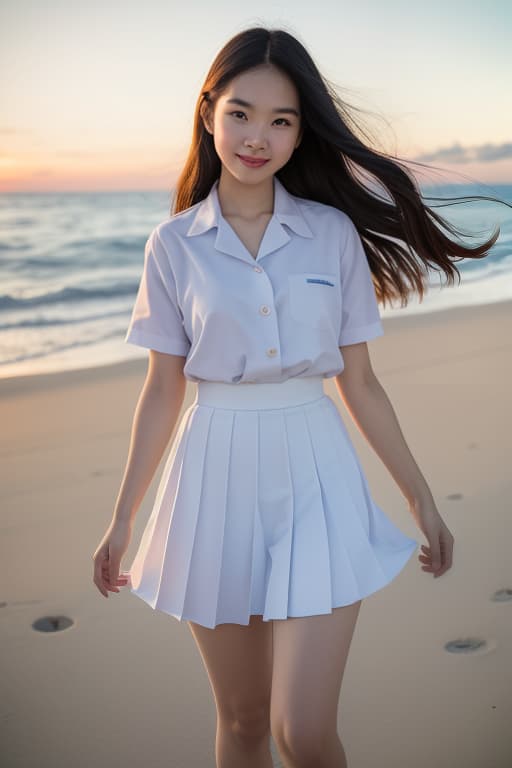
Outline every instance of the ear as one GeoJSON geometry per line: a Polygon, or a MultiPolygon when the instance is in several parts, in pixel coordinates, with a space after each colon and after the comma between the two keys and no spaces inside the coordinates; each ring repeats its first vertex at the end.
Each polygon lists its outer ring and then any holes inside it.
{"type": "Polygon", "coordinates": [[[211,116],[211,111],[209,107],[208,103],[204,102],[201,107],[200,114],[204,127],[207,132],[213,135],[213,122],[211,116]]]}

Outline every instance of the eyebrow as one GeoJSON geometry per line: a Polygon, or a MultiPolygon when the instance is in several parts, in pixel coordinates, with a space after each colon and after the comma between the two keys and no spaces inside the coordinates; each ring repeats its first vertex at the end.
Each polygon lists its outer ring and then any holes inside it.
{"type": "MultiPolygon", "coordinates": [[[[276,108],[272,109],[272,113],[283,113],[292,114],[299,118],[299,113],[296,109],[289,107],[282,108],[276,108]]],[[[237,104],[244,107],[251,108],[254,106],[252,104],[244,100],[237,98],[233,98],[226,101],[226,103],[230,103],[237,104]]]]}

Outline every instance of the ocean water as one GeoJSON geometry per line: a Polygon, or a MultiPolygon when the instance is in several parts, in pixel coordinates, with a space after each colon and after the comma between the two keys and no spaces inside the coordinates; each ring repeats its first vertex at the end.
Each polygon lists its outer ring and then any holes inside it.
{"type": "MultiPolygon", "coordinates": [[[[171,205],[171,191],[100,192],[0,194],[0,378],[101,365],[131,358],[147,357],[147,351],[125,343],[124,339],[142,270],[145,243],[153,227],[168,217],[171,205]]],[[[406,308],[390,307],[381,310],[382,318],[421,312],[435,312],[449,307],[494,302],[512,297],[512,208],[489,201],[474,201],[438,207],[439,200],[426,201],[442,216],[476,237],[464,240],[475,245],[490,235],[497,224],[501,229],[499,238],[486,259],[457,262],[462,282],[452,287],[441,285],[438,274],[433,272],[430,289],[421,304],[414,296],[406,308]]],[[[479,185],[422,186],[422,194],[449,197],[476,194],[494,196],[512,203],[512,185],[479,185]]]]}

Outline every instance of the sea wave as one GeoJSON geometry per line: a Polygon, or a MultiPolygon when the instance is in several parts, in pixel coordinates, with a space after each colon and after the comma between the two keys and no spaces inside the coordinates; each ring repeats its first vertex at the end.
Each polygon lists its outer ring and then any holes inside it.
{"type": "Polygon", "coordinates": [[[122,317],[127,315],[127,309],[120,309],[122,310],[99,313],[73,318],[45,318],[43,317],[24,319],[17,322],[9,322],[4,324],[0,324],[0,331],[11,330],[25,328],[40,328],[45,327],[50,328],[56,326],[68,326],[94,322],[101,320],[117,317],[122,317]]]}
{"type": "Polygon", "coordinates": [[[59,343],[52,346],[51,350],[45,349],[22,353],[9,358],[7,357],[0,360],[0,367],[13,364],[27,361],[47,358],[49,355],[53,355],[74,349],[77,350],[88,347],[93,347],[105,341],[112,339],[121,338],[118,330],[108,331],[93,339],[77,339],[67,343],[59,343]]]}
{"type": "Polygon", "coordinates": [[[0,310],[7,309],[22,309],[67,302],[75,302],[108,299],[113,297],[134,296],[138,288],[138,282],[126,282],[128,283],[114,284],[103,287],[84,288],[72,287],[63,288],[57,291],[25,297],[18,297],[7,294],[0,295],[0,310]]]}

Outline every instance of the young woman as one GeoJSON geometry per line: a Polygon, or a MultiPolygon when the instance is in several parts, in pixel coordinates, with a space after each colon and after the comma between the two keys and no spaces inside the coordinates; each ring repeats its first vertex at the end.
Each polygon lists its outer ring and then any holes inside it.
{"type": "Polygon", "coordinates": [[[286,766],[346,767],[346,757],[337,733],[337,709],[344,669],[362,599],[392,582],[417,548],[375,503],[337,407],[323,389],[323,378],[333,377],[345,405],[403,493],[414,520],[427,541],[418,558],[424,571],[438,578],[451,567],[454,539],[437,510],[432,494],[405,441],[392,406],[371,367],[366,341],[383,334],[377,303],[424,290],[427,265],[440,270],[453,282],[455,258],[483,258],[499,234],[473,250],[449,239],[441,229],[454,230],[423,203],[413,178],[400,163],[365,145],[350,126],[349,112],[327,85],[304,47],[286,31],[251,28],[231,38],[214,60],[198,99],[191,150],[178,183],[174,214],[154,229],[146,243],[144,269],[126,340],[150,348],[148,372],[135,412],[128,460],[111,523],[94,555],[94,582],[105,597],[124,585],[154,608],[188,622],[209,676],[217,710],[216,761],[221,768],[271,767],[271,732],[286,766]],[[178,425],[150,516],[129,573],[119,570],[130,541],[135,516],[173,431],[183,402],[186,380],[197,383],[196,397],[178,425]],[[368,172],[390,195],[387,201],[357,178],[356,171],[368,172]]]}

